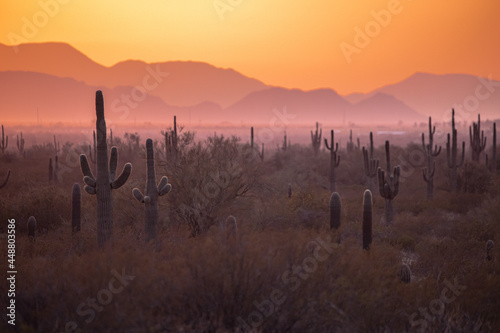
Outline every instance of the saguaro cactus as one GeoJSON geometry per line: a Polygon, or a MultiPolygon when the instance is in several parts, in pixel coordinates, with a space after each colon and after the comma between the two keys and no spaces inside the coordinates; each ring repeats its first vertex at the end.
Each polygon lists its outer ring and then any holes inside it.
{"type": "Polygon", "coordinates": [[[94,177],[85,154],[80,155],[80,164],[86,185],[84,188],[86,192],[97,197],[97,234],[98,244],[100,248],[105,247],[112,238],[113,230],[113,212],[112,189],[117,189],[124,185],[128,179],[130,175],[132,167],[131,163],[126,163],[121,174],[115,180],[117,164],[117,151],[116,146],[112,148],[108,166],[108,155],[106,135],[107,134],[104,113],[104,105],[103,96],[101,91],[96,91],[96,114],[97,118],[96,122],[97,142],[97,177],[94,177]]]}
{"type": "Polygon", "coordinates": [[[363,240],[363,249],[368,251],[372,242],[372,208],[373,204],[371,191],[367,189],[364,193],[363,198],[363,218],[362,222],[363,240]]]}
{"type": "Polygon", "coordinates": [[[158,197],[166,194],[171,190],[172,186],[168,182],[167,176],[163,176],[157,187],[156,182],[154,155],[153,143],[152,139],[147,139],[146,143],[147,157],[147,178],[144,196],[138,188],[134,188],[132,192],[135,198],[140,202],[145,204],[145,226],[146,242],[157,239],[158,219],[158,197]]]}
{"type": "Polygon", "coordinates": [[[316,124],[316,129],[314,135],[312,129],[311,131],[311,141],[315,155],[316,157],[318,153],[321,146],[322,129],[319,129],[319,125],[317,121],[316,124]]]}
{"type": "Polygon", "coordinates": [[[382,170],[379,166],[378,171],[378,178],[380,195],[385,199],[385,212],[386,224],[389,225],[393,223],[393,200],[399,192],[399,187],[400,165],[394,167],[393,174],[391,174],[390,155],[390,145],[388,139],[385,144],[386,156],[387,171],[382,170]]]}
{"type": "Polygon", "coordinates": [[[486,144],[486,137],[484,137],[484,131],[481,131],[480,122],[480,116],[478,113],[478,122],[471,125],[473,127],[469,126],[469,131],[471,150],[471,159],[474,161],[479,162],[481,152],[484,151],[486,144]]]}
{"type": "Polygon", "coordinates": [[[427,198],[432,200],[433,194],[433,182],[435,171],[435,164],[434,157],[436,157],[440,154],[441,150],[441,146],[435,145],[433,149],[433,138],[436,130],[435,126],[432,126],[432,121],[430,116],[429,119],[429,143],[427,146],[425,143],[425,136],[422,132],[422,144],[423,148],[427,153],[427,167],[423,171],[423,177],[427,184],[427,198]]]}
{"type": "Polygon", "coordinates": [[[368,151],[364,146],[362,149],[363,156],[364,162],[364,168],[365,174],[367,177],[369,181],[369,186],[370,190],[372,190],[374,186],[374,181],[377,174],[377,170],[379,166],[379,160],[373,158],[373,150],[374,152],[373,143],[373,135],[371,131],[370,134],[370,152],[368,156],[368,151]]]}
{"type": "Polygon", "coordinates": [[[34,242],[36,238],[36,220],[34,216],[30,216],[27,223],[28,235],[30,242],[34,242]]]}
{"type": "Polygon", "coordinates": [[[258,154],[262,162],[264,159],[264,143],[261,143],[262,151],[260,152],[258,152],[258,154]]]}
{"type": "Polygon", "coordinates": [[[89,158],[91,162],[95,164],[96,162],[97,149],[96,146],[96,135],[94,130],[93,133],[93,151],[91,146],[90,143],[88,147],[89,151],[89,158]]]}
{"type": "Polygon", "coordinates": [[[285,130],[284,132],[284,136],[283,143],[281,147],[282,150],[286,152],[287,148],[287,135],[285,130]]]}
{"type": "Polygon", "coordinates": [[[162,135],[164,135],[165,139],[165,153],[166,157],[171,159],[172,161],[176,161],[176,160],[178,153],[178,139],[177,130],[176,117],[174,114],[174,121],[173,130],[169,131],[161,131],[162,135]]]}
{"type": "Polygon", "coordinates": [[[337,156],[338,148],[338,143],[334,143],[334,130],[331,130],[331,143],[329,146],[328,141],[326,138],[324,139],[325,145],[328,150],[330,150],[330,190],[333,192],[337,191],[336,190],[336,182],[335,169],[339,166],[340,160],[340,156],[337,156]]]}
{"type": "Polygon", "coordinates": [[[253,152],[254,144],[254,129],[252,125],[251,130],[251,135],[250,146],[253,152]]]}
{"type": "Polygon", "coordinates": [[[450,183],[452,192],[457,192],[457,169],[463,165],[464,161],[465,146],[465,142],[462,142],[462,154],[460,162],[457,161],[457,154],[458,156],[457,147],[457,131],[455,127],[455,122],[454,115],[455,113],[453,108],[452,111],[452,124],[451,143],[450,140],[450,133],[448,133],[447,138],[447,142],[446,146],[447,152],[447,162],[448,166],[451,170],[450,175],[450,183]]]}
{"type": "Polygon", "coordinates": [[[74,234],[80,231],[81,229],[81,189],[79,184],[76,182],[73,186],[72,191],[72,234],[74,234]]]}
{"type": "Polygon", "coordinates": [[[4,188],[6,185],[9,179],[11,173],[11,169],[10,171],[9,169],[6,177],[3,183],[1,184],[0,185],[0,189],[4,188]]]}
{"type": "Polygon", "coordinates": [[[340,227],[341,223],[341,200],[340,196],[338,192],[333,192],[330,197],[329,207],[330,209],[330,229],[337,229],[340,227]]]}
{"type": "Polygon", "coordinates": [[[4,133],[4,127],[2,124],[2,136],[0,144],[0,148],[2,151],[2,153],[3,155],[8,146],[8,136],[5,136],[4,133]]]}
{"type": "Polygon", "coordinates": [[[237,237],[238,231],[237,223],[236,219],[233,215],[229,215],[226,219],[224,225],[226,239],[228,239],[231,237],[237,237]]]}
{"type": "Polygon", "coordinates": [[[17,137],[17,147],[20,154],[23,154],[24,152],[25,141],[23,137],[23,133],[21,131],[20,136],[20,138],[18,134],[17,137]]]}
{"type": "Polygon", "coordinates": [[[410,283],[411,281],[411,272],[410,268],[407,264],[403,264],[401,268],[400,269],[400,278],[402,282],[406,283],[410,283]]]}
{"type": "Polygon", "coordinates": [[[354,151],[354,143],[352,139],[352,128],[350,131],[349,140],[346,144],[347,153],[348,152],[350,152],[354,151]]]}

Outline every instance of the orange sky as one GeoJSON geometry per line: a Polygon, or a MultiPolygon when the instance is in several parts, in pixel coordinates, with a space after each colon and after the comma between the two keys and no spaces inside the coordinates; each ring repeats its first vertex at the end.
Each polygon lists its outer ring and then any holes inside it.
{"type": "Polygon", "coordinates": [[[25,42],[59,41],[69,43],[96,61],[107,66],[126,59],[141,59],[147,61],[187,60],[204,61],[219,67],[233,68],[248,76],[257,78],[268,84],[308,90],[323,87],[330,87],[342,94],[369,91],[383,85],[400,81],[416,72],[443,73],[464,73],[485,76],[492,74],[494,79],[500,80],[500,0],[473,1],[465,0],[446,1],[424,0],[362,0],[350,1],[328,0],[107,0],[2,0],[0,16],[0,42],[9,45],[25,42]],[[356,28],[362,31],[371,27],[368,45],[359,45],[348,61],[340,47],[355,47],[356,28]],[[390,22],[384,26],[376,22],[372,12],[391,12],[390,22]],[[37,23],[37,31],[26,34],[25,22],[37,23]],[[47,4],[48,15],[43,13],[42,3],[47,4]],[[219,13],[214,6],[219,4],[219,13]]]}

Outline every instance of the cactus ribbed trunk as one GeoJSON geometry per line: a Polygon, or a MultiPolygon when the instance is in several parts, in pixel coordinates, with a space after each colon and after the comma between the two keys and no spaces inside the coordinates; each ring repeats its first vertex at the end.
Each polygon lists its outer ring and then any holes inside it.
{"type": "Polygon", "coordinates": [[[336,180],[335,169],[339,166],[340,160],[340,156],[337,155],[338,149],[338,143],[334,144],[334,130],[331,130],[331,143],[329,146],[328,141],[326,138],[324,139],[326,148],[331,151],[330,152],[330,172],[329,176],[330,182],[330,190],[333,192],[337,191],[336,190],[336,180]]]}
{"type": "Polygon", "coordinates": [[[386,155],[387,171],[382,170],[379,166],[378,170],[378,174],[379,190],[380,194],[385,200],[385,216],[387,225],[391,225],[393,222],[393,205],[392,200],[396,197],[399,192],[399,186],[400,166],[395,166],[393,172],[391,175],[390,166],[390,144],[388,139],[385,144],[386,155]]]}
{"type": "Polygon", "coordinates": [[[330,229],[337,229],[340,227],[341,221],[341,200],[338,192],[333,192],[330,198],[330,229]]]}
{"type": "Polygon", "coordinates": [[[447,146],[446,144],[447,152],[447,160],[448,166],[451,170],[450,171],[450,185],[452,193],[457,191],[457,168],[462,166],[464,162],[465,142],[462,142],[462,155],[460,163],[457,160],[458,155],[457,132],[456,127],[455,129],[454,109],[452,109],[452,125],[451,138],[448,132],[447,139],[447,146]]]}
{"type": "Polygon", "coordinates": [[[435,172],[435,166],[434,157],[436,157],[440,154],[441,150],[441,146],[437,146],[433,147],[433,138],[435,131],[435,127],[432,126],[432,120],[429,116],[429,143],[427,146],[425,143],[425,136],[422,132],[422,144],[423,148],[427,153],[427,167],[423,171],[423,177],[427,184],[427,199],[433,199],[433,180],[435,172]]]}
{"type": "Polygon", "coordinates": [[[149,197],[149,202],[145,202],[145,225],[146,241],[154,240],[157,236],[158,222],[158,194],[156,185],[156,181],[154,159],[154,153],[152,140],[148,139],[146,146],[147,146],[147,178],[145,195],[149,197]]]}
{"type": "Polygon", "coordinates": [[[97,118],[96,122],[97,150],[96,163],[97,167],[96,180],[97,212],[97,221],[98,243],[99,247],[104,247],[111,239],[113,232],[113,204],[110,184],[108,163],[107,138],[106,139],[107,133],[104,112],[103,98],[102,93],[96,95],[96,114],[97,118]]]}
{"type": "Polygon", "coordinates": [[[371,190],[365,190],[363,198],[363,218],[362,222],[363,240],[363,249],[369,250],[370,246],[372,242],[372,208],[373,204],[371,190]]]}

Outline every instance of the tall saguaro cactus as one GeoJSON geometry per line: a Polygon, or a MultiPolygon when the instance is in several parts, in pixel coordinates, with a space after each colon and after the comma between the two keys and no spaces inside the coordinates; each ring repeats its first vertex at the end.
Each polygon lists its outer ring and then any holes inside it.
{"type": "Polygon", "coordinates": [[[17,146],[18,150],[21,155],[24,154],[25,141],[23,137],[23,133],[21,131],[20,136],[20,138],[18,134],[17,139],[17,146]]]}
{"type": "Polygon", "coordinates": [[[338,192],[333,192],[331,195],[329,204],[330,212],[330,229],[337,229],[340,227],[341,223],[341,200],[340,196],[338,192]]]}
{"type": "Polygon", "coordinates": [[[373,205],[372,194],[370,190],[365,190],[363,197],[363,217],[362,221],[363,241],[363,249],[368,251],[372,242],[372,215],[373,205]]]}
{"type": "Polygon", "coordinates": [[[450,133],[448,133],[447,138],[447,142],[446,146],[447,152],[447,162],[448,166],[451,170],[450,171],[450,177],[451,191],[456,193],[457,189],[457,169],[462,166],[464,162],[465,152],[465,142],[462,142],[462,153],[461,158],[459,163],[457,160],[458,155],[457,138],[457,131],[455,127],[455,119],[454,117],[455,113],[453,108],[452,110],[452,124],[451,143],[450,140],[450,133]]]}
{"type": "Polygon", "coordinates": [[[2,124],[2,135],[0,144],[0,148],[2,151],[2,153],[3,155],[8,146],[8,136],[5,136],[4,133],[4,127],[2,124]]]}
{"type": "Polygon", "coordinates": [[[440,154],[441,150],[441,146],[435,145],[433,149],[433,140],[436,128],[432,125],[432,121],[430,116],[429,119],[429,143],[427,146],[425,143],[425,136],[422,132],[422,144],[423,148],[427,153],[427,167],[423,171],[423,177],[427,184],[427,198],[432,200],[433,194],[433,183],[435,171],[435,164],[434,157],[436,157],[440,154]]]}
{"type": "Polygon", "coordinates": [[[92,195],[96,194],[97,202],[97,236],[99,248],[103,248],[108,245],[112,237],[113,231],[113,211],[112,190],[117,189],[124,185],[128,179],[130,175],[132,167],[131,163],[126,163],[121,174],[115,180],[117,164],[117,151],[116,147],[112,147],[108,166],[108,152],[106,136],[106,126],[104,114],[104,104],[102,92],[100,90],[96,92],[96,114],[97,118],[96,122],[97,144],[97,170],[96,177],[94,177],[85,154],[80,155],[80,164],[86,185],[84,188],[86,192],[92,195]]]}
{"type": "Polygon", "coordinates": [[[369,182],[369,186],[370,190],[372,190],[374,186],[374,180],[376,175],[377,177],[377,170],[379,166],[379,160],[373,158],[373,153],[374,149],[373,144],[373,135],[371,131],[370,134],[370,151],[368,156],[368,151],[364,146],[362,149],[363,156],[364,162],[364,170],[365,174],[368,178],[369,182]]]}
{"type": "Polygon", "coordinates": [[[352,128],[350,131],[349,140],[346,145],[347,152],[352,152],[354,149],[354,143],[352,139],[352,128]]]}
{"type": "Polygon", "coordinates": [[[394,167],[393,174],[391,174],[390,155],[390,145],[388,139],[385,144],[386,157],[386,161],[387,167],[386,171],[382,170],[379,166],[378,170],[378,174],[379,190],[380,194],[385,200],[385,212],[386,224],[389,225],[393,223],[393,200],[399,192],[399,187],[400,165],[394,167]]]}
{"type": "Polygon", "coordinates": [[[473,127],[469,126],[469,131],[471,150],[471,159],[476,162],[479,162],[481,152],[484,151],[486,144],[486,137],[484,137],[484,131],[481,131],[480,122],[480,116],[478,113],[478,122],[471,125],[473,127]]]}
{"type": "Polygon", "coordinates": [[[165,176],[162,177],[158,185],[156,185],[154,154],[153,143],[152,139],[147,139],[146,143],[147,157],[147,177],[145,193],[143,195],[138,188],[134,188],[132,192],[135,198],[140,202],[145,204],[145,226],[146,242],[152,240],[156,241],[157,237],[158,221],[158,197],[166,194],[171,190],[172,186],[168,182],[168,178],[165,176]]]}
{"type": "Polygon", "coordinates": [[[334,130],[331,130],[331,143],[329,146],[328,141],[326,138],[324,139],[325,145],[328,150],[330,150],[330,190],[333,192],[337,191],[336,190],[336,182],[335,169],[339,166],[340,160],[340,156],[337,156],[338,148],[338,143],[334,143],[334,130]]]}
{"type": "Polygon", "coordinates": [[[72,192],[72,234],[74,234],[80,231],[81,229],[81,189],[80,184],[76,183],[73,185],[72,192]]]}
{"type": "Polygon", "coordinates": [[[316,129],[314,135],[312,129],[311,131],[311,140],[315,156],[317,156],[318,153],[321,146],[322,129],[319,129],[319,125],[317,121],[316,124],[316,129]]]}

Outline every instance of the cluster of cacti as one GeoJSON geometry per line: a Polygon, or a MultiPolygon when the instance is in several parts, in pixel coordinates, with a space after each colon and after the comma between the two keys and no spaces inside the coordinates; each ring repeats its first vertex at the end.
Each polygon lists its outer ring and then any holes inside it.
{"type": "Polygon", "coordinates": [[[441,150],[441,146],[438,147],[436,144],[433,148],[433,140],[436,128],[432,126],[432,121],[430,116],[429,119],[429,143],[427,146],[425,143],[425,136],[422,132],[422,144],[423,148],[427,153],[427,167],[423,169],[423,177],[427,185],[427,198],[432,200],[433,194],[433,183],[435,171],[435,164],[434,157],[436,157],[440,154],[441,150]]]}
{"type": "Polygon", "coordinates": [[[378,159],[374,159],[373,154],[374,156],[373,135],[371,131],[370,134],[370,151],[368,156],[368,151],[364,146],[362,149],[363,156],[364,162],[364,171],[367,178],[368,178],[370,191],[371,190],[373,190],[375,177],[377,175],[377,171],[379,166],[379,161],[378,159]]]}
{"type": "Polygon", "coordinates": [[[372,217],[373,205],[372,194],[370,190],[365,190],[363,197],[363,210],[362,221],[363,243],[363,250],[369,250],[372,242],[372,217]]]}
{"type": "Polygon", "coordinates": [[[73,185],[72,192],[72,234],[74,234],[80,231],[81,229],[81,189],[80,184],[76,183],[73,185]]]}
{"type": "Polygon", "coordinates": [[[380,194],[385,200],[385,218],[388,225],[393,223],[393,204],[392,202],[399,192],[399,186],[400,166],[395,166],[393,172],[391,175],[390,152],[390,145],[388,139],[385,144],[386,158],[386,171],[382,170],[382,168],[378,167],[378,176],[379,190],[380,194]]]}
{"type": "Polygon", "coordinates": [[[24,153],[24,151],[25,141],[23,137],[23,133],[21,131],[20,136],[20,138],[18,134],[17,137],[17,146],[19,153],[23,155],[24,153]]]}
{"type": "Polygon", "coordinates": [[[6,150],[8,146],[8,136],[5,136],[4,133],[4,127],[2,124],[2,136],[0,144],[0,149],[2,150],[2,154],[6,153],[5,152],[5,148],[6,150]]]}
{"type": "Polygon", "coordinates": [[[410,268],[407,264],[403,264],[400,269],[400,278],[402,282],[406,283],[410,283],[411,281],[411,272],[410,268]]]}
{"type": "Polygon", "coordinates": [[[446,146],[447,152],[447,162],[448,166],[451,170],[450,175],[450,179],[451,191],[453,192],[457,191],[457,169],[462,166],[464,162],[465,146],[465,142],[462,142],[462,154],[460,162],[457,161],[458,154],[457,139],[457,131],[455,127],[454,109],[452,109],[452,124],[451,143],[450,140],[450,133],[448,133],[447,138],[447,142],[446,146]]]}
{"type": "Polygon", "coordinates": [[[486,137],[484,137],[484,131],[481,130],[480,123],[480,116],[478,113],[478,122],[476,123],[473,122],[472,126],[473,127],[469,126],[469,131],[471,151],[471,157],[472,161],[479,162],[481,152],[485,150],[486,144],[486,137]]]}
{"type": "Polygon", "coordinates": [[[165,141],[165,154],[167,159],[172,159],[170,160],[175,161],[177,160],[178,150],[178,139],[177,128],[176,117],[174,114],[174,123],[173,128],[170,132],[166,131],[162,131],[162,135],[164,135],[165,141]]]}
{"type": "Polygon", "coordinates": [[[329,174],[330,182],[330,190],[333,192],[337,191],[336,190],[336,182],[335,169],[339,166],[340,160],[340,156],[337,155],[338,149],[338,143],[334,143],[334,130],[331,130],[331,143],[329,146],[328,141],[326,138],[324,139],[325,145],[328,150],[330,150],[330,176],[329,174]]]}
{"type": "Polygon", "coordinates": [[[496,123],[493,123],[493,131],[492,150],[492,157],[491,161],[489,161],[488,156],[488,154],[486,154],[486,164],[492,172],[496,172],[497,168],[496,148],[496,123]]]}
{"type": "Polygon", "coordinates": [[[96,158],[97,170],[96,178],[92,173],[85,154],[80,155],[80,164],[86,185],[84,188],[86,192],[93,195],[95,194],[97,198],[97,234],[98,244],[100,248],[105,247],[110,242],[113,232],[113,213],[112,190],[117,189],[125,184],[131,172],[132,166],[130,163],[125,164],[121,175],[116,178],[117,160],[117,151],[116,147],[112,147],[108,166],[108,155],[106,135],[107,135],[104,113],[104,105],[103,96],[101,91],[96,91],[96,110],[97,154],[96,158]]]}
{"type": "Polygon", "coordinates": [[[146,243],[152,240],[156,242],[158,225],[158,197],[167,194],[172,188],[171,184],[169,184],[166,176],[162,177],[158,185],[156,183],[155,167],[153,143],[152,139],[147,139],[146,143],[147,157],[147,178],[145,192],[143,195],[138,188],[134,188],[132,192],[134,196],[137,200],[145,205],[145,225],[146,243]]]}
{"type": "Polygon", "coordinates": [[[329,207],[330,211],[330,229],[337,229],[340,227],[341,223],[341,201],[340,196],[338,192],[333,192],[330,197],[329,207]]]}
{"type": "Polygon", "coordinates": [[[34,216],[30,216],[28,220],[27,225],[28,235],[30,242],[34,242],[36,238],[36,220],[34,216]]]}
{"type": "Polygon", "coordinates": [[[314,135],[311,129],[311,141],[315,155],[316,157],[319,152],[321,145],[322,129],[319,129],[319,125],[317,121],[316,124],[316,129],[314,135]]]}
{"type": "Polygon", "coordinates": [[[488,260],[492,260],[493,258],[493,254],[492,254],[494,246],[494,244],[493,240],[488,240],[486,244],[487,261],[488,260]]]}
{"type": "Polygon", "coordinates": [[[352,139],[352,128],[350,131],[349,140],[346,145],[347,152],[351,152],[354,151],[355,145],[354,147],[354,143],[352,139]]]}

